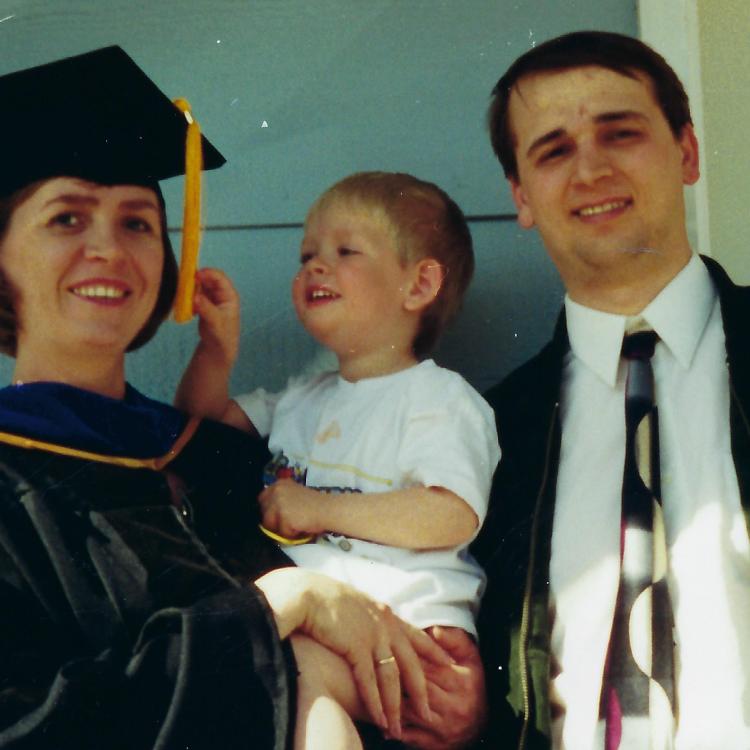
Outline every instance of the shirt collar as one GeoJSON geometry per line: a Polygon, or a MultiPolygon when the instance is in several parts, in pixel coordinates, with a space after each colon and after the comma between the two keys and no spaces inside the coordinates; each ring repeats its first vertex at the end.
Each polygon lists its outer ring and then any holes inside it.
{"type": "Polygon", "coordinates": [[[687,369],[691,364],[717,298],[717,293],[706,266],[695,253],[688,264],[682,270],[642,312],[644,318],[656,332],[683,368],[687,369]]]}
{"type": "MultiPolygon", "coordinates": [[[[689,262],[649,304],[640,315],[657,334],[683,368],[689,368],[716,299],[716,292],[707,269],[694,253],[689,262]]],[[[565,308],[569,338],[573,354],[608,385],[614,386],[617,376],[622,340],[629,317],[595,310],[575,302],[566,295],[565,308]]]]}

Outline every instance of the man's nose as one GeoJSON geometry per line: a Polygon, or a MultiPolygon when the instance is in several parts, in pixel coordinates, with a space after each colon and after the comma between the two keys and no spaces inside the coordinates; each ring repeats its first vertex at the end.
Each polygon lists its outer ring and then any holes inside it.
{"type": "Polygon", "coordinates": [[[600,178],[612,176],[613,171],[609,156],[604,149],[596,144],[585,144],[580,146],[576,154],[575,171],[575,180],[580,184],[588,186],[593,186],[600,178]]]}

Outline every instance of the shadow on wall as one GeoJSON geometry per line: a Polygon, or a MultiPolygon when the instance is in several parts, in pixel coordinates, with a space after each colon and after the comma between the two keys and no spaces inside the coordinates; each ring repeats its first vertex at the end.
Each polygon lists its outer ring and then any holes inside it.
{"type": "Polygon", "coordinates": [[[547,255],[536,232],[522,231],[514,222],[491,223],[471,226],[477,257],[477,269],[462,311],[446,332],[435,355],[440,364],[460,372],[480,391],[485,391],[539,350],[550,338],[563,301],[564,290],[554,267],[547,255]]]}

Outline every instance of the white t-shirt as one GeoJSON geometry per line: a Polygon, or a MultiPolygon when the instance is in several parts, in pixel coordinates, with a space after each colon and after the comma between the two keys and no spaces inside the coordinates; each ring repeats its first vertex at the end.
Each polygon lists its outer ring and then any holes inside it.
{"type": "MultiPolygon", "coordinates": [[[[459,496],[476,512],[480,525],[485,517],[492,476],[500,456],[493,412],[481,396],[459,374],[439,367],[430,359],[404,370],[385,376],[348,382],[337,373],[328,373],[302,383],[293,383],[281,394],[271,395],[262,390],[235,398],[261,435],[269,435],[269,445],[277,466],[289,462],[285,473],[313,488],[340,491],[380,492],[420,485],[443,487],[459,496]]],[[[320,536],[314,543],[284,548],[297,565],[315,570],[355,586],[373,598],[390,606],[400,617],[421,629],[435,624],[457,626],[475,635],[474,616],[484,585],[484,574],[468,553],[466,545],[450,549],[413,551],[329,533],[320,536]]]]}

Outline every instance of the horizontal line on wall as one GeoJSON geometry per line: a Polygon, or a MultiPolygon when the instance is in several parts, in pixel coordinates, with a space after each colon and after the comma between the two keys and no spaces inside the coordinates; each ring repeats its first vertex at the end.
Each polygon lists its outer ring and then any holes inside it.
{"type": "MultiPolygon", "coordinates": [[[[211,225],[202,227],[202,231],[209,232],[235,231],[246,230],[269,230],[292,229],[300,229],[304,226],[303,222],[279,222],[277,223],[268,223],[211,225]]],[[[481,215],[471,215],[466,217],[468,223],[515,222],[517,217],[516,214],[483,214],[481,215]]],[[[172,233],[177,233],[181,232],[181,227],[169,227],[168,231],[172,233]]]]}
{"type": "Polygon", "coordinates": [[[514,222],[518,219],[516,214],[486,214],[484,215],[474,215],[465,217],[469,223],[479,223],[502,222],[514,222]]]}

